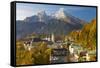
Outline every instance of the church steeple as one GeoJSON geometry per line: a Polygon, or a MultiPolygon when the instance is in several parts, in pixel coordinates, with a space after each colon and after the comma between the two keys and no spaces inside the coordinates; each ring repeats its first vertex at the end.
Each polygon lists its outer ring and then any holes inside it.
{"type": "Polygon", "coordinates": [[[53,32],[51,35],[51,41],[54,42],[55,42],[55,38],[53,32]]]}

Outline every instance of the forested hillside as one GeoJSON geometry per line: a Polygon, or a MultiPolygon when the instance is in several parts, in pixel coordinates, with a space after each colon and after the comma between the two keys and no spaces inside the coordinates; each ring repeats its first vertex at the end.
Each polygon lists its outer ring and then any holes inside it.
{"type": "Polygon", "coordinates": [[[74,42],[80,43],[84,48],[88,48],[86,49],[92,50],[96,49],[96,35],[97,37],[96,28],[96,19],[94,19],[89,23],[85,24],[84,26],[81,30],[73,31],[68,35],[76,41],[74,42]]]}

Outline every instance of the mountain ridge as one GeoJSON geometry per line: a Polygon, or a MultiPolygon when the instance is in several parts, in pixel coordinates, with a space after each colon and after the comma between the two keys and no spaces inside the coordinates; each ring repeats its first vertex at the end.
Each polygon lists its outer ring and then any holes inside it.
{"type": "Polygon", "coordinates": [[[82,20],[71,15],[72,14],[67,14],[64,9],[60,8],[55,14],[54,16],[50,15],[49,15],[44,11],[43,10],[32,16],[28,17],[27,16],[24,20],[18,21],[17,20],[17,24],[16,22],[18,28],[17,29],[17,37],[23,37],[25,34],[25,36],[29,34],[34,32],[34,33],[38,34],[39,33],[44,33],[49,34],[53,33],[59,35],[64,34],[64,35],[69,33],[70,31],[74,30],[81,29],[83,25],[83,24],[86,22],[82,20]],[[55,16],[56,15],[58,16],[55,16]]]}

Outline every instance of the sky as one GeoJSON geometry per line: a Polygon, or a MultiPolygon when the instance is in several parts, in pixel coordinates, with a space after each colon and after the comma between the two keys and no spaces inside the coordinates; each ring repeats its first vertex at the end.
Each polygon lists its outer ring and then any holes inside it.
{"type": "Polygon", "coordinates": [[[52,5],[42,4],[38,4],[24,3],[17,3],[16,6],[16,20],[23,20],[27,17],[33,16],[34,15],[38,12],[42,10],[43,10],[49,15],[53,14],[54,13],[60,9],[60,8],[64,8],[65,11],[73,16],[74,16],[78,18],[79,18],[88,22],[92,20],[94,18],[96,18],[96,8],[94,7],[89,7],[75,6],[71,6],[57,5],[52,5]]]}

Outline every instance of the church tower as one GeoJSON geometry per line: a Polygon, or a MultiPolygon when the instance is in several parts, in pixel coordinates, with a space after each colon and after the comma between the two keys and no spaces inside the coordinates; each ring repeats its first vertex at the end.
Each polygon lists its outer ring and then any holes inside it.
{"type": "Polygon", "coordinates": [[[54,42],[55,42],[55,38],[53,32],[51,35],[51,41],[54,42]]]}

